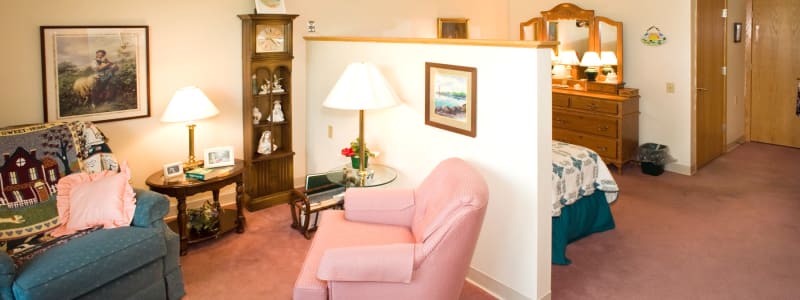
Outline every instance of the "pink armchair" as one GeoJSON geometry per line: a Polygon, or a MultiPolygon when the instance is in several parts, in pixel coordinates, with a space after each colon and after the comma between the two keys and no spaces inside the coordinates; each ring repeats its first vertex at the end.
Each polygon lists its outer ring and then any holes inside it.
{"type": "Polygon", "coordinates": [[[460,158],[450,158],[440,163],[416,189],[370,189],[350,188],[345,193],[345,211],[324,211],[316,234],[294,287],[294,300],[317,299],[457,299],[465,279],[484,217],[488,199],[488,188],[482,176],[460,158]]]}

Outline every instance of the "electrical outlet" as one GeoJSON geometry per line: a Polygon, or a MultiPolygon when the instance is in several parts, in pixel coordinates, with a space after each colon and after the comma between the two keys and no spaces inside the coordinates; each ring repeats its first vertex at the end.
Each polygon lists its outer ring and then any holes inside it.
{"type": "Polygon", "coordinates": [[[670,94],[674,94],[675,90],[675,86],[673,82],[667,82],[666,85],[666,93],[670,94]]]}
{"type": "Polygon", "coordinates": [[[332,125],[328,125],[328,138],[332,139],[333,135],[333,129],[332,125]]]}

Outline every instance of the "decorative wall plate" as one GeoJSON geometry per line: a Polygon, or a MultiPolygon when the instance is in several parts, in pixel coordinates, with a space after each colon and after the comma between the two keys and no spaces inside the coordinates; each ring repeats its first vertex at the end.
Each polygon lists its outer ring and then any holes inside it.
{"type": "Polygon", "coordinates": [[[281,14],[286,13],[285,4],[285,0],[255,0],[256,9],[257,13],[262,14],[274,14],[279,13],[281,14]]]}
{"type": "Polygon", "coordinates": [[[657,46],[661,45],[666,42],[667,38],[660,30],[657,26],[650,26],[644,34],[641,39],[642,43],[646,45],[653,46],[657,46]]]}

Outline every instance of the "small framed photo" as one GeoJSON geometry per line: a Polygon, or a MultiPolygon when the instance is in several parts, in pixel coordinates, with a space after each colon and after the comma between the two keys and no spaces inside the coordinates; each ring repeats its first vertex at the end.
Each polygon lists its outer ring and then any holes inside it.
{"type": "Polygon", "coordinates": [[[468,34],[468,23],[469,19],[465,18],[438,18],[437,35],[438,38],[451,39],[467,39],[469,35],[468,34]]]}
{"type": "Polygon", "coordinates": [[[184,174],[183,166],[183,162],[178,161],[180,162],[175,162],[163,165],[164,178],[168,180],[172,179],[177,178],[184,174]]]}
{"type": "Polygon", "coordinates": [[[468,67],[426,62],[425,84],[426,88],[425,101],[425,124],[431,126],[472,137],[476,137],[477,71],[475,67],[468,67]]]}
{"type": "Polygon", "coordinates": [[[222,147],[217,147],[206,149],[204,151],[204,168],[210,168],[229,166],[234,165],[234,155],[232,146],[226,146],[222,147]]]}

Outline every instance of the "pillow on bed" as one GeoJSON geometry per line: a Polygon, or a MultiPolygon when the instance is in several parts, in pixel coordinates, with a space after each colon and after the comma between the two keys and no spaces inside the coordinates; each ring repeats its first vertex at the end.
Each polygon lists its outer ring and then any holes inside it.
{"type": "Polygon", "coordinates": [[[74,233],[78,231],[100,225],[106,228],[112,228],[129,226],[133,218],[135,207],[135,194],[129,182],[130,174],[127,164],[123,163],[120,166],[120,172],[110,171],[104,171],[92,174],[80,173],[72,174],[62,178],[58,183],[57,207],[59,214],[59,226],[51,233],[54,237],[74,233]]]}

